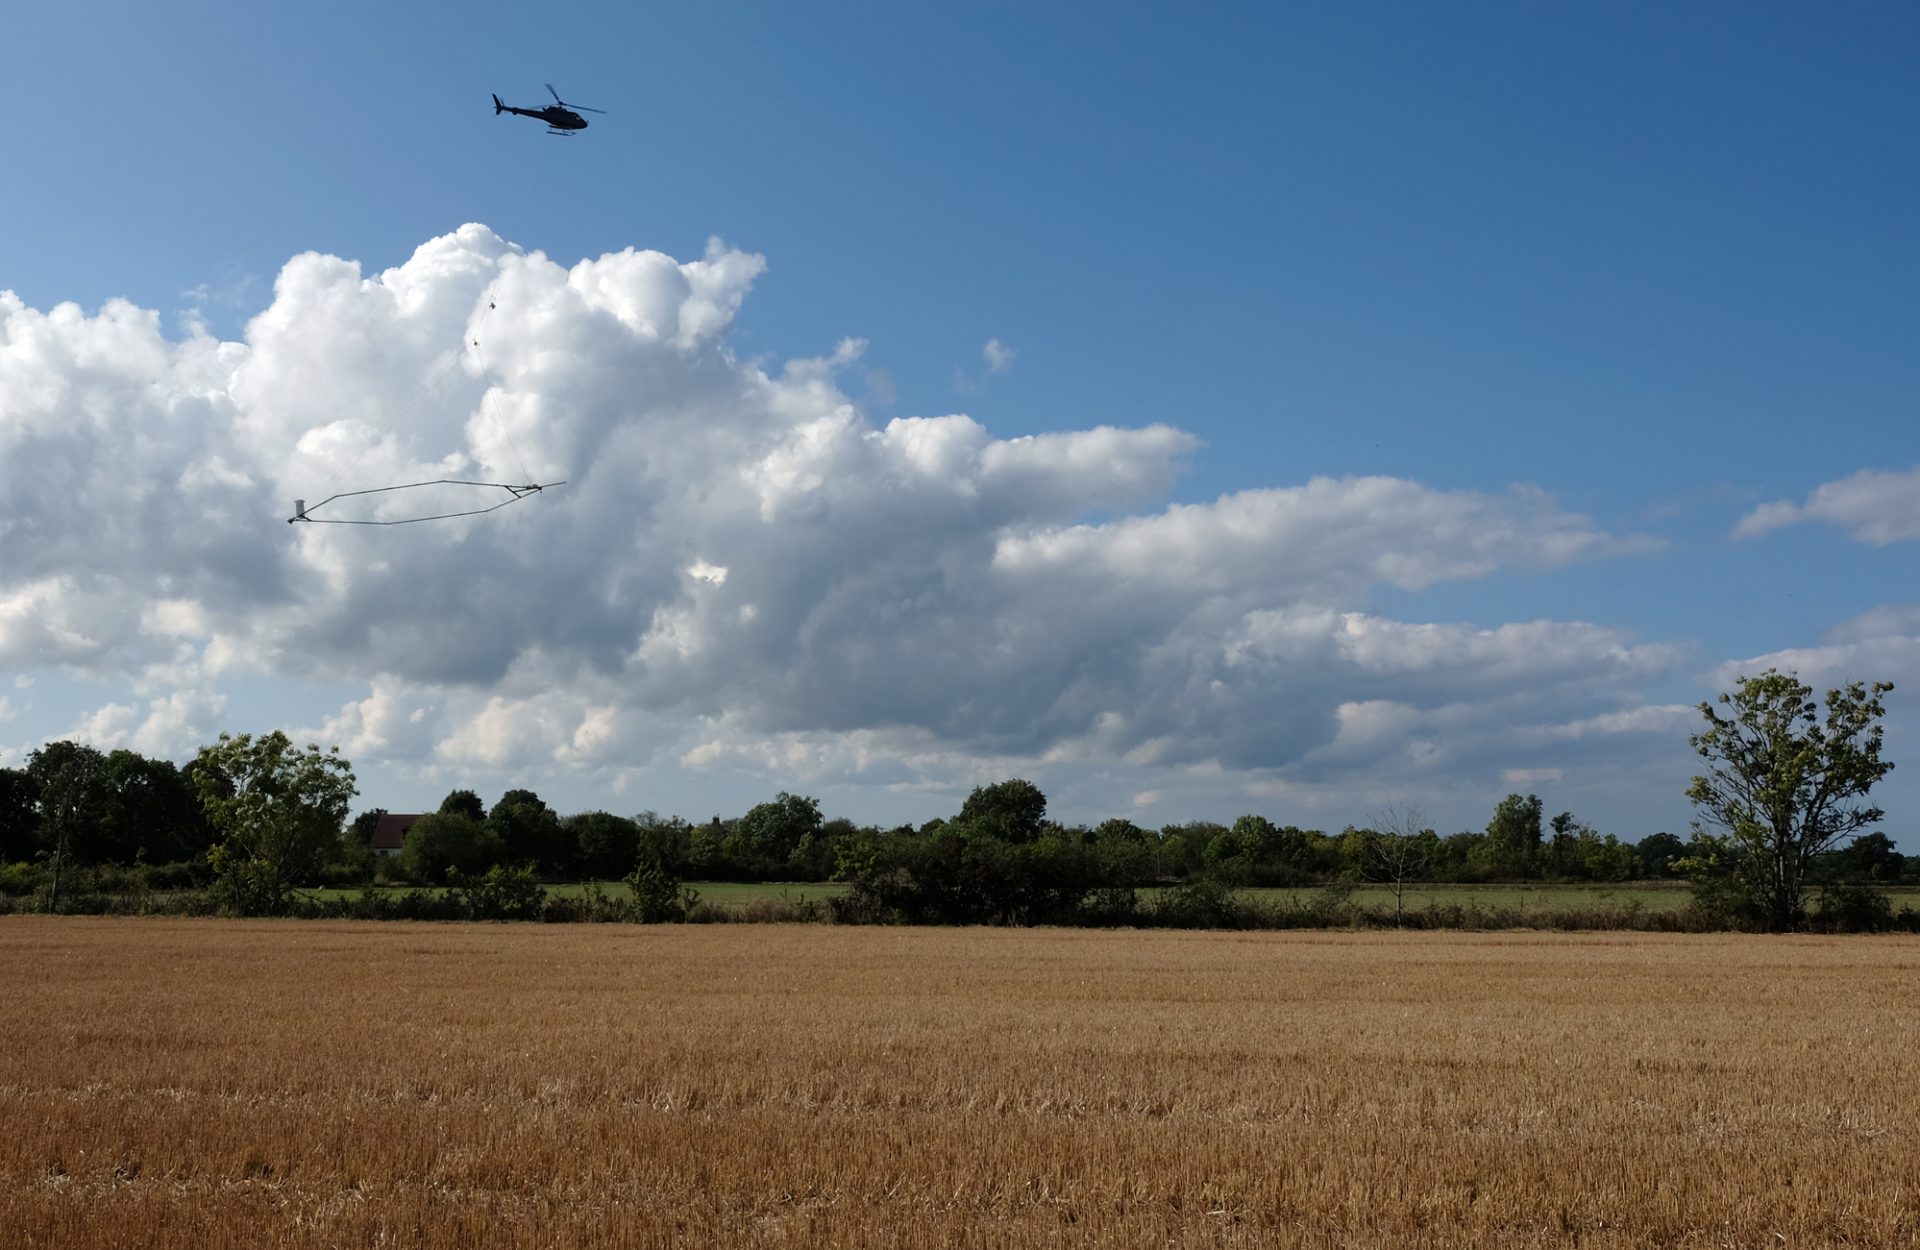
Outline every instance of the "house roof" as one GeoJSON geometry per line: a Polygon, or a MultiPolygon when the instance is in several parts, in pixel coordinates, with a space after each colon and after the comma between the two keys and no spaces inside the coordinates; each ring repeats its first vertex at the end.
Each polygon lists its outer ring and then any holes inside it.
{"type": "Polygon", "coordinates": [[[371,846],[373,850],[401,850],[407,832],[422,814],[383,813],[379,816],[372,835],[371,846]]]}

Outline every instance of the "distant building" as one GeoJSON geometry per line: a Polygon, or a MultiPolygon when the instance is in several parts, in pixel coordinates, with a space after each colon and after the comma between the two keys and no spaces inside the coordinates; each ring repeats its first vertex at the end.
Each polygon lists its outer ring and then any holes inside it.
{"type": "Polygon", "coordinates": [[[379,816],[372,835],[371,846],[376,856],[395,857],[400,854],[406,834],[422,814],[406,814],[384,813],[379,816]]]}

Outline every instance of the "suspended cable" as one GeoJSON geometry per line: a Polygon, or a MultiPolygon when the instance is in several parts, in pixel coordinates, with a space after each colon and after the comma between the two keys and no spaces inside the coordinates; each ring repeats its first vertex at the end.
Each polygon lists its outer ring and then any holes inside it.
{"type": "Polygon", "coordinates": [[[337,493],[309,507],[304,500],[295,500],[295,514],[287,519],[289,524],[300,522],[314,524],[390,526],[485,514],[502,508],[551,487],[565,485],[564,481],[541,484],[518,485],[450,479],[432,479],[426,481],[337,493]],[[486,507],[414,517],[389,519],[316,517],[314,512],[338,500],[437,485],[494,489],[507,492],[509,497],[486,507]]]}

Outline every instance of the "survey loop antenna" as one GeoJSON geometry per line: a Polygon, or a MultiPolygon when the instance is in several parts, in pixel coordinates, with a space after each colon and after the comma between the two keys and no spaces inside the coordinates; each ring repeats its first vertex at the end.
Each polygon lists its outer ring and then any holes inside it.
{"type": "MultiPolygon", "coordinates": [[[[434,478],[412,482],[332,493],[311,506],[303,499],[296,499],[288,523],[377,526],[403,525],[487,514],[566,482],[539,483],[525,480],[520,484],[449,478],[434,478]],[[438,487],[460,491],[504,492],[505,497],[485,496],[494,500],[482,506],[463,506],[411,516],[348,516],[316,514],[342,501],[438,487]]],[[[502,419],[490,383],[482,394],[481,407],[498,428],[525,478],[532,476],[519,452],[508,423],[502,419]]],[[[491,372],[483,354],[481,340],[497,304],[490,298],[477,335],[466,344],[474,356],[478,374],[484,383],[491,372]]],[[[417,405],[425,391],[451,366],[454,356],[424,382],[402,409],[393,413],[378,432],[383,436],[417,405]]],[[[352,465],[343,465],[335,471],[330,488],[352,465]]],[[[351,464],[365,457],[364,450],[351,464]]],[[[477,498],[469,492],[466,499],[477,498]]]]}
{"type": "Polygon", "coordinates": [[[303,500],[295,500],[294,515],[287,518],[288,523],[392,526],[490,513],[548,488],[567,484],[563,481],[540,484],[523,484],[489,483],[456,479],[431,479],[418,482],[336,493],[310,506],[303,500]],[[313,515],[320,509],[339,500],[433,486],[471,487],[504,491],[509,496],[487,506],[413,517],[387,519],[324,517],[313,515]]]}

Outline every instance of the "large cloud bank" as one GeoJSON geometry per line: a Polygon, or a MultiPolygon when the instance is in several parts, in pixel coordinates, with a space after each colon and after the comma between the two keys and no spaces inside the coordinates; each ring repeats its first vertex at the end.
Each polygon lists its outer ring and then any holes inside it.
{"type": "MultiPolygon", "coordinates": [[[[1165,502],[1198,441],[1173,425],[1118,429],[1084,413],[1077,432],[1005,439],[964,414],[879,420],[851,401],[836,381],[864,350],[855,340],[776,367],[737,358],[727,336],[763,260],[715,243],[695,262],[632,249],[565,267],[472,225],[423,245],[406,264],[369,277],[353,262],[310,253],[288,262],[244,342],[165,337],[156,314],[123,303],[37,312],[0,293],[0,666],[88,673],[134,692],[91,718],[94,737],[188,750],[220,725],[222,684],[266,675],[308,689],[362,689],[302,722],[356,757],[478,770],[743,768],[776,778],[960,785],[1008,765],[1082,767],[1142,779],[1238,775],[1263,785],[1310,787],[1364,775],[1545,778],[1615,742],[1678,734],[1676,709],[1644,706],[1639,693],[1673,669],[1676,652],[1596,624],[1538,621],[1487,629],[1392,620],[1364,610],[1369,592],[1561,566],[1633,549],[1535,490],[1473,494],[1392,478],[1308,479],[1191,505],[1165,502]],[[567,484],[484,517],[389,528],[283,524],[295,499],[441,477],[567,484]]],[[[430,491],[341,500],[334,516],[406,516],[430,491]]]]}

